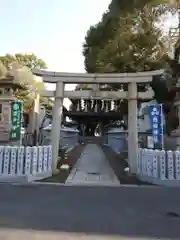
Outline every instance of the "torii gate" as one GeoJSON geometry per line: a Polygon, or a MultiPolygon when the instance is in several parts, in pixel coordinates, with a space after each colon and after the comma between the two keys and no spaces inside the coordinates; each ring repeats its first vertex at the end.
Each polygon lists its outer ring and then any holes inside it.
{"type": "Polygon", "coordinates": [[[51,83],[56,83],[56,91],[46,91],[45,94],[46,97],[53,97],[55,98],[53,110],[53,116],[51,136],[52,150],[52,168],[53,172],[56,172],[58,156],[61,123],[63,107],[63,98],[78,99],[78,98],[89,99],[113,100],[122,99],[128,99],[128,161],[132,173],[136,173],[137,157],[138,143],[137,120],[137,99],[152,99],[154,95],[153,91],[149,90],[145,92],[138,92],[137,87],[137,83],[148,83],[152,81],[152,77],[156,75],[160,75],[165,71],[163,70],[152,71],[133,73],[116,73],[98,74],[76,73],[69,73],[55,72],[35,69],[33,72],[34,74],[42,77],[44,82],[51,83]],[[68,91],[64,91],[64,85],[67,84],[74,84],[72,83],[78,84],[87,83],[96,85],[101,84],[108,84],[117,83],[121,84],[126,83],[128,84],[128,91],[101,91],[97,90],[97,86],[92,90],[68,91]]]}

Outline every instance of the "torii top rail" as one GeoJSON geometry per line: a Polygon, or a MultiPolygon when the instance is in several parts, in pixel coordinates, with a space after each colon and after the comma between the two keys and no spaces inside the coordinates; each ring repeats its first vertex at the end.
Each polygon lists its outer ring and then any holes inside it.
{"type": "Polygon", "coordinates": [[[106,84],[111,83],[133,83],[131,82],[140,83],[151,82],[152,80],[152,76],[160,75],[165,71],[163,70],[159,70],[143,72],[131,73],[111,73],[101,74],[93,73],[95,74],[85,73],[67,73],[57,72],[42,70],[34,69],[33,72],[35,75],[43,77],[43,82],[54,83],[61,82],[69,84],[72,83],[81,83],[98,84],[102,83],[106,84]]]}

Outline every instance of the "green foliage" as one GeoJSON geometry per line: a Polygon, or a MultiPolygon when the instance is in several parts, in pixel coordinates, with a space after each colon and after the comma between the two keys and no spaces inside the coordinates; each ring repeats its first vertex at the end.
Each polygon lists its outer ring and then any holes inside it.
{"type": "Polygon", "coordinates": [[[0,62],[0,78],[5,77],[7,74],[7,69],[1,61],[0,62]]]}
{"type": "Polygon", "coordinates": [[[19,53],[14,55],[10,55],[8,54],[4,56],[0,56],[0,76],[7,76],[7,74],[12,74],[14,77],[15,81],[25,88],[23,89],[17,89],[15,93],[16,97],[24,102],[23,106],[24,112],[28,112],[33,106],[35,97],[37,93],[40,94],[44,89],[43,83],[36,80],[33,75],[31,71],[31,69],[36,68],[47,68],[47,66],[45,62],[44,61],[33,54],[21,54],[19,53]]]}
{"type": "Polygon", "coordinates": [[[44,61],[33,54],[24,54],[18,53],[14,55],[7,54],[4,56],[0,56],[0,60],[4,65],[5,67],[9,69],[12,65],[12,63],[16,63],[21,67],[27,67],[28,69],[39,68],[44,69],[48,67],[44,61]]]}
{"type": "Polygon", "coordinates": [[[131,5],[127,4],[127,1],[122,1],[112,0],[107,12],[103,16],[101,21],[96,25],[91,27],[87,33],[83,47],[83,52],[85,59],[85,67],[87,72],[133,72],[158,69],[164,66],[166,58],[167,46],[167,38],[164,36],[162,30],[157,25],[167,11],[160,6],[157,8],[151,6],[153,1],[142,1],[145,2],[150,2],[151,4],[138,4],[143,2],[133,0],[131,5]]]}
{"type": "Polygon", "coordinates": [[[92,87],[91,88],[89,84],[78,84],[75,89],[76,90],[90,90],[92,87]]]}
{"type": "MultiPolygon", "coordinates": [[[[152,83],[152,87],[155,93],[155,97],[159,103],[164,103],[164,111],[167,116],[172,109],[172,104],[175,96],[175,92],[172,88],[175,84],[177,79],[177,75],[173,74],[172,65],[169,65],[169,59],[167,55],[168,49],[168,36],[166,36],[162,30],[161,25],[168,12],[174,14],[179,12],[180,2],[179,0],[131,0],[130,5],[128,0],[112,0],[107,10],[103,15],[101,21],[95,25],[90,27],[85,37],[85,41],[83,47],[83,53],[85,60],[85,68],[88,73],[108,73],[135,72],[155,70],[163,68],[167,70],[163,80],[160,76],[155,77],[152,83]]],[[[111,85],[111,88],[118,89],[122,87],[119,85],[111,85]]],[[[122,109],[121,114],[125,114],[124,110],[125,100],[121,108],[122,109]]],[[[123,89],[126,90],[127,86],[123,86],[123,89]]],[[[143,85],[139,88],[144,89],[143,85]]]]}
{"type": "Polygon", "coordinates": [[[46,112],[48,115],[52,115],[52,110],[53,104],[48,98],[42,97],[40,99],[40,105],[44,106],[46,110],[46,112]]]}

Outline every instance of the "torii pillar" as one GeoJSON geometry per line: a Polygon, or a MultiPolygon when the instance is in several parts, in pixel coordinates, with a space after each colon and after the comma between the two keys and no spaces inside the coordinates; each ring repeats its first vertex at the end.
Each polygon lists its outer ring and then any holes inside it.
{"type": "Polygon", "coordinates": [[[128,162],[132,173],[136,173],[137,163],[138,144],[137,117],[137,83],[135,82],[133,82],[128,84],[128,162]]]}
{"type": "Polygon", "coordinates": [[[53,173],[56,173],[57,169],[58,156],[59,150],[59,146],[60,134],[62,118],[63,110],[63,100],[64,90],[64,86],[63,82],[57,82],[56,86],[55,97],[54,105],[53,110],[52,129],[51,134],[52,152],[52,169],[53,173]]]}

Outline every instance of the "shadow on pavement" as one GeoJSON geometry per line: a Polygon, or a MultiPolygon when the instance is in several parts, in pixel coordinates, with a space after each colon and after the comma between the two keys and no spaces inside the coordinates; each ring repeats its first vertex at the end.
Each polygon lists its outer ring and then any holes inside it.
{"type": "Polygon", "coordinates": [[[2,184],[0,187],[0,229],[11,228],[27,230],[32,229],[40,231],[52,231],[100,234],[107,235],[114,235],[126,237],[129,239],[132,237],[139,239],[143,237],[158,239],[180,239],[180,193],[179,189],[173,188],[139,187],[73,187],[69,186],[39,185],[17,186],[6,185],[2,184]]]}

